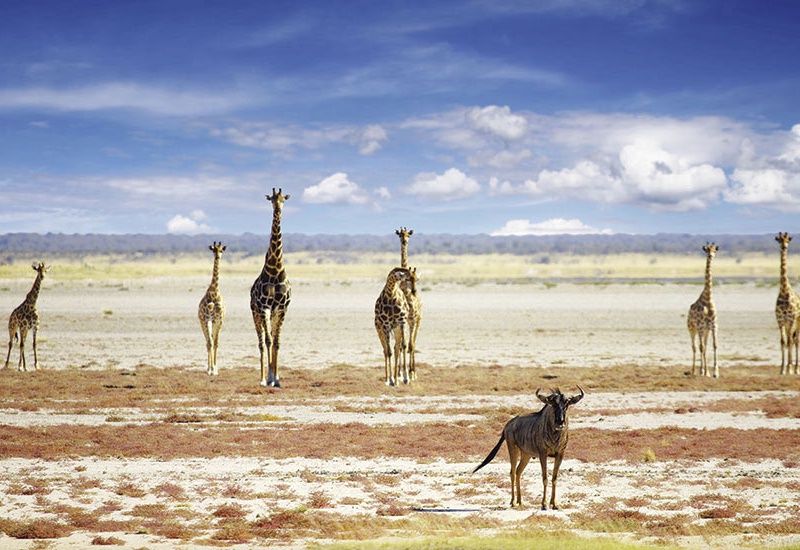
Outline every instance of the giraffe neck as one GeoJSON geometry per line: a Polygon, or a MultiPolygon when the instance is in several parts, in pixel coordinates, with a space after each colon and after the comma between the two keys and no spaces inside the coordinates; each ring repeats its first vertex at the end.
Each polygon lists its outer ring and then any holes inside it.
{"type": "Polygon", "coordinates": [[[266,256],[263,272],[268,275],[276,277],[280,280],[285,279],[285,274],[283,262],[282,239],[281,230],[281,210],[274,208],[269,249],[266,256]]]}
{"type": "Polygon", "coordinates": [[[780,287],[782,291],[788,291],[790,288],[788,273],[788,247],[781,248],[780,269],[780,287]]]}
{"type": "Polygon", "coordinates": [[[712,276],[711,264],[712,260],[711,256],[708,256],[707,259],[705,273],[705,284],[702,295],[708,300],[712,299],[711,298],[713,281],[712,276]]]}
{"type": "Polygon", "coordinates": [[[401,240],[401,267],[408,269],[408,242],[401,240]]]}
{"type": "Polygon", "coordinates": [[[219,268],[220,256],[215,253],[212,273],[212,277],[210,285],[209,290],[214,293],[218,292],[219,274],[219,268]]]}
{"type": "Polygon", "coordinates": [[[39,273],[36,278],[31,289],[27,295],[25,301],[26,303],[35,305],[38,298],[39,293],[41,284],[43,277],[41,273],[39,273]]]}

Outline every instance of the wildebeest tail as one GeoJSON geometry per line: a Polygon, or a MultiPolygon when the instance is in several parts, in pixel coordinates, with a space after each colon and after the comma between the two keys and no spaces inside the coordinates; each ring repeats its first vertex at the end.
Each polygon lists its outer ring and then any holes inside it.
{"type": "Polygon", "coordinates": [[[502,433],[498,442],[481,464],[474,469],[472,473],[475,473],[494,459],[500,448],[505,439],[505,435],[506,434],[502,433]]]}

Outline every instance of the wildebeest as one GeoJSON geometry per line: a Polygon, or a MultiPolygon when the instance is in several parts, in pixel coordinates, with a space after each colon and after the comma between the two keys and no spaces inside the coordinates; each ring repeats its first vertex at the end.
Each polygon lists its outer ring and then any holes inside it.
{"type": "Polygon", "coordinates": [[[473,470],[473,474],[494,459],[504,440],[507,444],[511,466],[510,470],[511,482],[511,507],[521,504],[520,478],[531,457],[538,456],[541,464],[543,488],[541,508],[546,511],[547,467],[547,457],[554,457],[554,461],[550,505],[552,509],[558,509],[556,502],[556,482],[559,469],[568,441],[568,424],[567,413],[568,407],[580,401],[586,393],[578,386],[580,394],[567,398],[557,388],[546,396],[541,395],[538,388],[535,394],[545,405],[540,411],[514,417],[505,425],[498,443],[480,465],[473,470]]]}

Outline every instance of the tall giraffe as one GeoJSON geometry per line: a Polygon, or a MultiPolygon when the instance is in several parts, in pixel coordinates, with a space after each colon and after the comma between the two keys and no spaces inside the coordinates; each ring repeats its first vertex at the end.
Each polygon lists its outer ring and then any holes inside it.
{"type": "Polygon", "coordinates": [[[266,196],[273,206],[273,217],[270,242],[262,272],[252,285],[250,306],[257,334],[260,354],[260,386],[280,387],[278,368],[278,352],[280,344],[280,334],[286,311],[291,300],[291,287],[284,270],[281,229],[281,217],[283,204],[291,196],[282,194],[282,188],[276,192],[274,187],[271,195],[266,196]],[[265,353],[267,354],[268,374],[265,365],[265,353]]]}
{"type": "Polygon", "coordinates": [[[798,323],[798,315],[800,315],[800,298],[791,286],[788,275],[788,246],[792,239],[788,233],[784,232],[779,234],[774,238],[780,244],[780,283],[775,312],[781,340],[781,375],[789,374],[792,366],[792,348],[794,344],[795,357],[794,372],[798,375],[798,343],[797,339],[798,323]]]}
{"type": "MultiPolygon", "coordinates": [[[[407,346],[408,348],[409,376],[412,381],[417,379],[415,358],[416,346],[416,342],[422,315],[422,306],[419,294],[415,292],[411,292],[411,287],[410,283],[402,282],[401,287],[406,299],[408,310],[409,338],[407,346]]],[[[401,267],[408,269],[408,244],[410,236],[413,235],[413,229],[409,229],[405,227],[402,227],[395,231],[400,240],[401,246],[401,267]]],[[[417,279],[416,268],[410,269],[415,289],[417,279]]]]}
{"type": "Polygon", "coordinates": [[[9,334],[8,352],[4,368],[8,368],[13,341],[19,339],[20,354],[18,370],[27,370],[24,352],[24,346],[28,330],[32,331],[34,359],[34,369],[38,371],[37,342],[37,334],[39,327],[39,318],[36,305],[44,275],[51,267],[45,266],[44,262],[32,263],[32,269],[38,273],[34,282],[24,301],[11,313],[8,324],[9,334]]]}
{"type": "Polygon", "coordinates": [[[399,374],[401,357],[403,365],[404,382],[408,383],[408,366],[406,361],[405,344],[405,325],[407,324],[408,310],[406,299],[404,294],[400,287],[405,281],[410,285],[411,293],[416,292],[414,279],[409,269],[397,267],[391,270],[387,277],[386,282],[375,304],[375,327],[383,349],[385,372],[385,384],[391,386],[396,385],[399,374]],[[390,337],[394,335],[395,344],[394,349],[395,356],[394,367],[392,371],[390,337]]]}
{"type": "Polygon", "coordinates": [[[227,248],[220,242],[215,241],[209,247],[214,256],[211,282],[205,294],[199,303],[198,316],[206,343],[208,359],[207,364],[207,375],[218,375],[217,360],[217,354],[220,331],[222,327],[225,311],[223,299],[219,289],[219,265],[222,254],[227,248]]]}
{"type": "Polygon", "coordinates": [[[706,355],[709,332],[712,336],[714,377],[719,377],[719,371],[717,361],[717,334],[716,311],[712,296],[712,261],[719,247],[713,243],[707,243],[702,249],[706,253],[705,286],[699,298],[690,307],[687,319],[687,324],[692,344],[693,358],[691,375],[695,375],[696,359],[696,353],[695,338],[696,334],[700,349],[701,361],[700,376],[712,376],[708,368],[706,355]]]}

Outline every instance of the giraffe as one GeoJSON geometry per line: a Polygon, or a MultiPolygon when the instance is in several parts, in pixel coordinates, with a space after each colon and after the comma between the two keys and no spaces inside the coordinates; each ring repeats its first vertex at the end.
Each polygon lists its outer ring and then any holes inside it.
{"type": "Polygon", "coordinates": [[[218,375],[217,358],[219,335],[224,320],[225,310],[223,299],[219,289],[219,264],[222,253],[226,250],[226,246],[215,241],[208,247],[214,255],[211,283],[199,304],[198,315],[202,331],[206,341],[207,353],[207,375],[218,375]]]}
{"type": "MultiPolygon", "coordinates": [[[[412,293],[410,284],[405,282],[400,285],[406,299],[408,310],[409,338],[407,345],[408,349],[409,373],[410,380],[417,380],[415,357],[417,336],[422,315],[422,304],[418,293],[412,293]]],[[[411,235],[413,235],[413,229],[409,229],[405,227],[402,227],[394,232],[400,238],[401,248],[401,267],[408,269],[408,242],[411,235]]],[[[410,269],[416,288],[417,275],[416,268],[410,269]]]]}
{"type": "Polygon", "coordinates": [[[386,282],[375,304],[375,326],[383,349],[385,372],[385,383],[389,386],[395,386],[399,377],[400,361],[402,357],[404,382],[408,384],[408,366],[406,362],[405,345],[405,327],[408,316],[408,308],[405,296],[400,287],[404,282],[410,285],[410,293],[416,293],[415,283],[411,271],[405,268],[397,267],[390,271],[387,277],[386,282]],[[395,354],[394,368],[392,372],[390,338],[393,333],[395,341],[394,352],[395,354]]]}
{"type": "Polygon", "coordinates": [[[19,339],[20,355],[18,369],[27,371],[24,349],[25,342],[28,331],[32,331],[34,362],[34,369],[38,371],[37,342],[37,334],[39,327],[39,319],[36,304],[44,275],[50,268],[44,262],[32,263],[32,269],[38,273],[34,282],[24,301],[11,313],[8,326],[9,332],[8,352],[4,368],[8,368],[11,351],[14,340],[19,339]]]}
{"type": "Polygon", "coordinates": [[[291,300],[291,287],[284,270],[281,229],[281,217],[283,204],[291,196],[282,194],[282,189],[273,188],[272,194],[265,196],[273,205],[273,217],[270,242],[262,272],[252,285],[250,305],[257,335],[260,354],[260,386],[280,387],[278,368],[278,352],[280,344],[280,334],[286,311],[291,300]],[[268,374],[265,365],[265,353],[267,354],[268,374]]]}
{"type": "Polygon", "coordinates": [[[716,311],[712,296],[712,280],[711,265],[719,247],[713,243],[708,243],[701,248],[706,254],[705,285],[700,297],[690,307],[687,319],[687,324],[692,344],[693,358],[691,375],[695,375],[696,357],[695,335],[699,344],[701,364],[700,371],[700,376],[711,376],[711,372],[708,367],[706,355],[709,332],[712,336],[713,354],[713,377],[719,377],[719,371],[717,361],[717,334],[716,311]]]}
{"type": "Polygon", "coordinates": [[[779,234],[774,238],[780,244],[780,283],[775,312],[781,340],[781,375],[790,373],[792,365],[792,348],[794,344],[795,358],[794,372],[798,375],[798,343],[797,339],[798,321],[798,315],[800,315],[800,298],[791,286],[788,275],[788,246],[792,238],[788,233],[784,232],[779,234]]]}

